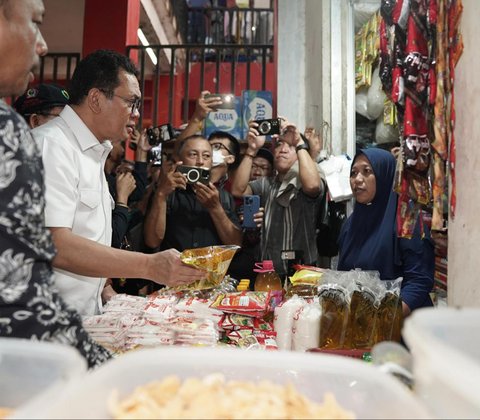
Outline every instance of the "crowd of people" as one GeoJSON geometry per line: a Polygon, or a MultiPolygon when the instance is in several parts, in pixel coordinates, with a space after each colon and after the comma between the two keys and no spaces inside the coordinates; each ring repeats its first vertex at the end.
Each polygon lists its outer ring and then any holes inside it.
{"type": "MultiPolygon", "coordinates": [[[[165,146],[172,153],[164,154],[161,167],[150,164],[148,158],[151,148],[145,128],[137,127],[141,97],[136,66],[125,55],[109,50],[97,50],[80,61],[67,88],[45,84],[27,88],[41,56],[47,54],[47,46],[39,30],[45,9],[41,0],[0,0],[0,51],[6,64],[0,65],[0,97],[18,96],[12,107],[0,100],[0,303],[0,336],[63,342],[76,347],[92,368],[110,357],[108,352],[93,342],[82,328],[81,317],[100,313],[103,303],[116,293],[146,294],[158,287],[183,285],[204,277],[206,273],[181,263],[180,252],[186,249],[223,244],[242,246],[229,268],[231,277],[254,279],[253,267],[256,261],[272,260],[276,271],[284,280],[288,273],[287,263],[282,257],[283,250],[294,250],[303,264],[317,265],[318,258],[316,230],[327,185],[317,162],[321,149],[321,138],[308,129],[303,133],[295,124],[282,117],[281,132],[267,143],[256,122],[250,122],[246,143],[225,132],[214,132],[206,139],[198,129],[206,116],[220,104],[218,97],[207,97],[208,91],[201,92],[191,119],[177,138],[165,146]],[[242,197],[254,194],[260,197],[260,207],[254,218],[256,228],[242,228],[242,197]],[[135,162],[124,161],[125,144],[134,144],[135,162]],[[199,181],[189,179],[192,168],[199,181]]],[[[433,255],[430,237],[419,233],[412,241],[397,238],[395,231],[396,196],[392,189],[395,160],[387,151],[360,151],[353,161],[350,182],[357,203],[341,234],[339,268],[346,270],[357,268],[380,271],[383,279],[403,277],[402,297],[405,315],[418,307],[430,305],[428,294],[433,284],[433,255]]]]}

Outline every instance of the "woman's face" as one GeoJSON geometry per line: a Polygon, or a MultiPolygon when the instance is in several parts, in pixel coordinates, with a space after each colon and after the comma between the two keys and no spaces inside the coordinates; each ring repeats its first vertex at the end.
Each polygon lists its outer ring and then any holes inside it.
{"type": "Polygon", "coordinates": [[[367,204],[371,203],[375,196],[376,192],[376,178],[371,165],[365,154],[360,154],[356,159],[351,168],[350,177],[350,183],[353,194],[357,202],[363,204],[367,204]]]}

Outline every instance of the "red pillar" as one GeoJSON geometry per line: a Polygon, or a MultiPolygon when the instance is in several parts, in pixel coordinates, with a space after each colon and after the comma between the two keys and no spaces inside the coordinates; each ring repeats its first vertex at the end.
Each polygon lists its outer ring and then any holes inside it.
{"type": "Polygon", "coordinates": [[[85,7],[84,28],[82,58],[96,49],[111,49],[125,54],[127,45],[138,45],[137,29],[139,28],[141,0],[85,0],[85,7]]]}

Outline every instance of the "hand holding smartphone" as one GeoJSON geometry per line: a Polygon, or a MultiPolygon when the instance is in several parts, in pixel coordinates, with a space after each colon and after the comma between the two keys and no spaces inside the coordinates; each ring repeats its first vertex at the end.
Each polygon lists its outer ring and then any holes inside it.
{"type": "Polygon", "coordinates": [[[247,228],[258,228],[254,220],[254,215],[259,212],[260,206],[260,197],[257,195],[247,195],[243,197],[243,220],[242,227],[247,228]]]}

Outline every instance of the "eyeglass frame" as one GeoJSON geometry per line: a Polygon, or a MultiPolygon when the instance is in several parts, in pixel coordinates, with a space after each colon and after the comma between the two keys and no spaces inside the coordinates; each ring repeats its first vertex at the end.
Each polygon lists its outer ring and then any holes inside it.
{"type": "Polygon", "coordinates": [[[211,146],[212,146],[212,150],[219,150],[222,148],[224,148],[230,155],[234,155],[234,153],[227,147],[222,143],[220,142],[210,142],[211,146]],[[215,146],[219,146],[220,147],[215,147],[215,146]]]}
{"type": "Polygon", "coordinates": [[[98,89],[102,92],[103,92],[108,99],[112,99],[107,97],[110,95],[114,96],[112,97],[117,97],[121,99],[130,106],[131,106],[130,113],[130,114],[134,114],[136,110],[137,111],[140,112],[140,110],[142,103],[142,99],[140,98],[133,99],[129,98],[126,98],[120,95],[114,93],[105,89],[98,89]]]}
{"type": "Polygon", "coordinates": [[[257,169],[263,171],[268,171],[272,169],[272,166],[269,162],[267,167],[258,165],[253,162],[252,163],[252,169],[257,169]]]}

